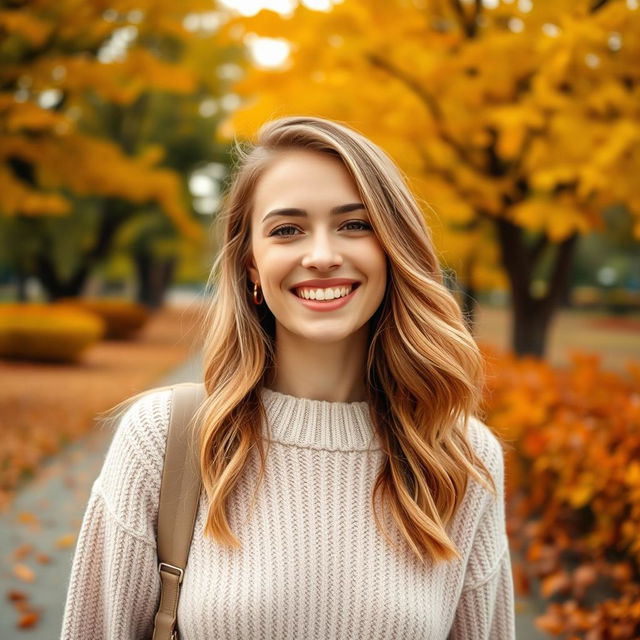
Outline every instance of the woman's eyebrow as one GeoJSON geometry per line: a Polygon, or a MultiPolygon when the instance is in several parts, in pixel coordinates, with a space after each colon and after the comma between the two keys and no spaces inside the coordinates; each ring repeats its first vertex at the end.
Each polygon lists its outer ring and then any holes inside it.
{"type": "MultiPolygon", "coordinates": [[[[304,209],[294,208],[278,208],[280,209],[275,209],[266,214],[262,220],[262,224],[268,219],[275,216],[285,216],[308,217],[308,213],[304,209]]],[[[337,215],[365,208],[364,203],[352,203],[336,206],[330,210],[330,215],[337,215]]]]}

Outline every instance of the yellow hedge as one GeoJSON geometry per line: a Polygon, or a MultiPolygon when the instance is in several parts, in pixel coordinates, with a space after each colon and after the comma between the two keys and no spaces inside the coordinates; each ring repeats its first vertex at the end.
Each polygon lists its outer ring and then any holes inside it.
{"type": "Polygon", "coordinates": [[[149,310],[142,305],[125,300],[115,299],[85,298],[68,298],[59,302],[89,311],[101,317],[105,323],[106,330],[105,339],[126,339],[131,337],[145,325],[150,316],[149,310]]]}
{"type": "Polygon", "coordinates": [[[59,305],[37,304],[0,304],[0,357],[63,362],[75,361],[85,349],[99,340],[104,335],[105,325],[100,317],[83,310],[59,305]]]}

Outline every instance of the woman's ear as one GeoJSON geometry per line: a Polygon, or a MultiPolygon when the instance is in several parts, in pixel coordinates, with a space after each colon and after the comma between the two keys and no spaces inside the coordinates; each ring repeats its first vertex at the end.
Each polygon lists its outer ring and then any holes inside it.
{"type": "Polygon", "coordinates": [[[259,273],[255,265],[254,257],[251,254],[246,264],[247,271],[251,282],[260,282],[260,278],[259,273]]]}

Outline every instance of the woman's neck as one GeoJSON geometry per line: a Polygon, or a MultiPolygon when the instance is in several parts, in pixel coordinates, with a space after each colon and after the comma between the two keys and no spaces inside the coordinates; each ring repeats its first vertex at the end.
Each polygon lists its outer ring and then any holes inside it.
{"type": "Polygon", "coordinates": [[[365,367],[368,343],[367,344],[368,331],[366,325],[345,340],[337,343],[324,343],[314,342],[291,333],[279,326],[276,335],[276,366],[268,386],[275,391],[293,396],[331,402],[357,402],[366,400],[365,367]]]}

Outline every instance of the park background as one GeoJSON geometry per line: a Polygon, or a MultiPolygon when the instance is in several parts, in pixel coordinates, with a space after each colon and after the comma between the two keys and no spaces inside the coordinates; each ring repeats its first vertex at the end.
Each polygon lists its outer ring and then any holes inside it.
{"type": "Polygon", "coordinates": [[[211,229],[231,173],[233,141],[252,136],[263,121],[280,115],[309,114],[343,120],[380,144],[403,169],[432,229],[447,284],[455,294],[487,359],[486,421],[505,443],[508,529],[513,563],[519,638],[640,638],[640,179],[640,10],[638,0],[251,0],[8,0],[0,5],[0,331],[0,509],[0,637],[54,638],[59,630],[72,553],[88,494],[111,436],[92,419],[122,399],[150,386],[201,378],[199,345],[205,282],[217,248],[211,229]]]}

